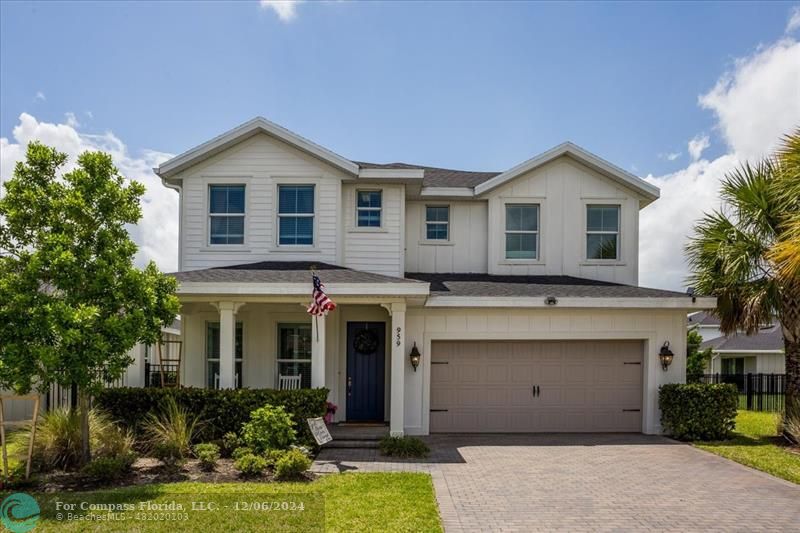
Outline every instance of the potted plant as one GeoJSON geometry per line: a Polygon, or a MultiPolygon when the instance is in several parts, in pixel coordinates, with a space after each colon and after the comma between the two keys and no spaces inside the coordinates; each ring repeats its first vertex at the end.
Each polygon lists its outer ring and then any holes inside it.
{"type": "Polygon", "coordinates": [[[326,405],[326,413],[324,416],[324,421],[326,425],[330,425],[333,421],[333,417],[338,409],[337,405],[327,400],[326,405]]]}

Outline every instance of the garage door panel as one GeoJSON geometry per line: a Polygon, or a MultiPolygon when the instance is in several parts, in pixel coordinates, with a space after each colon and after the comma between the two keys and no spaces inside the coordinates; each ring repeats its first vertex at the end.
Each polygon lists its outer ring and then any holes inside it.
{"type": "Polygon", "coordinates": [[[638,341],[459,341],[432,343],[432,361],[448,363],[431,366],[431,432],[536,432],[641,431],[642,375],[642,343],[638,341]],[[533,394],[534,386],[538,386],[539,395],[533,394]]]}

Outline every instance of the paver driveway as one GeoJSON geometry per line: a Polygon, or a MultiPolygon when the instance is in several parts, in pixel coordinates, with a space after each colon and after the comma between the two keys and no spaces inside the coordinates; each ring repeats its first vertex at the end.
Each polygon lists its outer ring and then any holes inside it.
{"type": "Polygon", "coordinates": [[[312,466],[316,472],[371,471],[422,471],[431,473],[446,531],[582,531],[615,530],[736,531],[800,531],[800,487],[703,451],[661,437],[638,435],[462,435],[434,436],[426,438],[433,452],[425,462],[394,460],[380,456],[376,450],[325,449],[312,466]]]}

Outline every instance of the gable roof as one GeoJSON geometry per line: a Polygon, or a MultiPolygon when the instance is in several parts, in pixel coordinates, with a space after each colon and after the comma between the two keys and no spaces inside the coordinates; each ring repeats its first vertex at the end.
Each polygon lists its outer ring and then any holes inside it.
{"type": "Polygon", "coordinates": [[[646,201],[645,205],[659,198],[660,192],[657,187],[611,163],[570,142],[565,142],[530,159],[482,183],[475,187],[475,195],[480,195],[498,187],[519,176],[562,156],[567,155],[617,182],[630,188],[642,195],[646,201]]]}
{"type": "Polygon", "coordinates": [[[715,352],[736,352],[740,351],[745,352],[757,351],[772,352],[780,352],[784,350],[784,341],[781,326],[776,324],[762,329],[753,335],[737,334],[711,339],[702,343],[700,348],[703,350],[710,348],[715,352]]]}
{"type": "Polygon", "coordinates": [[[709,312],[705,311],[700,311],[695,313],[690,314],[687,318],[687,325],[690,326],[719,326],[721,323],[720,319],[715,315],[709,312]]]}
{"type": "Polygon", "coordinates": [[[316,157],[349,174],[358,175],[359,168],[357,164],[262,117],[257,117],[240,125],[161,164],[154,172],[163,179],[169,177],[242,141],[259,133],[265,133],[281,140],[311,155],[316,157]]]}

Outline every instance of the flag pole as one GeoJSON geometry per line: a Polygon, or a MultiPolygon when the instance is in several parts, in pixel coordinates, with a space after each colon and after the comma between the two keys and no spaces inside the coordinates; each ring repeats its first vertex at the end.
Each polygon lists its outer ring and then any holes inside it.
{"type": "MultiPolygon", "coordinates": [[[[319,341],[319,335],[318,320],[318,316],[315,312],[314,318],[315,322],[316,340],[317,344],[319,341]]],[[[316,275],[313,263],[310,267],[310,270],[312,274],[312,293],[313,291],[313,277],[316,275]]]]}

